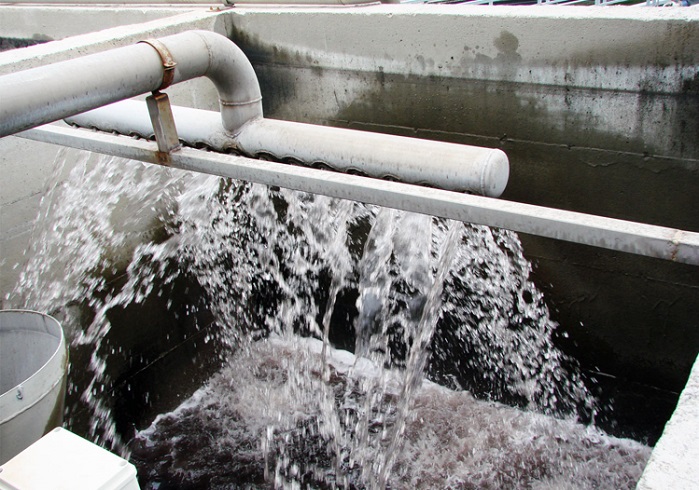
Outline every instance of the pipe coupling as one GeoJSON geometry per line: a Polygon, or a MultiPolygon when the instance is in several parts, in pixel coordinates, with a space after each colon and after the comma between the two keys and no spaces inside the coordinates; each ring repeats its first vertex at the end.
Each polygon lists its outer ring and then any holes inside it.
{"type": "Polygon", "coordinates": [[[177,64],[169,50],[163,43],[156,39],[139,40],[139,43],[144,43],[149,45],[155,49],[161,59],[163,68],[164,69],[162,81],[160,86],[155,92],[163,90],[171,85],[174,79],[175,71],[177,64]]]}

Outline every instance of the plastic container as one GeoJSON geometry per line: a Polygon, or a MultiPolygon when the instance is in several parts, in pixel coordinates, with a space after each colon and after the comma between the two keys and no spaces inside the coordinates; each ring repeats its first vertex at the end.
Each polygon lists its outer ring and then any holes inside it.
{"type": "Polygon", "coordinates": [[[124,459],[62,428],[56,428],[9,461],[0,468],[0,490],[139,490],[135,467],[124,459]]]}
{"type": "Polygon", "coordinates": [[[21,310],[2,310],[0,314],[0,407],[0,464],[4,463],[62,423],[68,364],[68,352],[60,323],[50,316],[37,312],[21,310]]]}

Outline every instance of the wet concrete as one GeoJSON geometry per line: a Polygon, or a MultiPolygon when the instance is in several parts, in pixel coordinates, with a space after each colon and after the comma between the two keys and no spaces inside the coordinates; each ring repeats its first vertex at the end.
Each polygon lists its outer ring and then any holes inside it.
{"type": "MultiPolygon", "coordinates": [[[[647,77],[637,82],[638,90],[619,90],[612,87],[592,88],[571,76],[570,64],[595,65],[601,80],[605,75],[605,63],[619,61],[602,48],[574,56],[561,71],[561,85],[524,83],[513,80],[487,80],[464,77],[388,73],[381,65],[375,71],[332,68],[326,59],[315,58],[308,48],[265,41],[250,32],[229,25],[230,36],[250,58],[261,82],[265,115],[270,117],[500,148],[510,157],[511,173],[505,199],[689,230],[699,231],[699,208],[695,205],[699,189],[699,94],[691,76],[669,91],[647,77]]],[[[669,416],[690,371],[699,346],[699,274],[691,267],[523,235],[525,251],[534,264],[533,278],[545,294],[554,316],[569,337],[559,339],[566,352],[574,354],[611,401],[613,413],[600,414],[614,425],[614,417],[652,421],[660,429],[669,416]]],[[[520,63],[518,38],[504,30],[492,41],[499,54],[488,57],[474,55],[465,70],[483,71],[495,62],[513,66],[520,63]]],[[[629,69],[648,62],[648,50],[638,50],[627,60],[629,69]]],[[[673,34],[675,44],[692,36],[694,26],[673,34]]],[[[427,71],[434,62],[420,57],[419,50],[413,55],[427,71]]],[[[674,60],[678,68],[692,56],[691,49],[674,60]]],[[[625,77],[618,72],[608,74],[608,82],[625,77]]],[[[660,435],[657,429],[644,437],[651,442],[660,435]]],[[[657,50],[649,57],[664,58],[657,50]]]]}
{"type": "Polygon", "coordinates": [[[0,37],[0,51],[22,48],[39,44],[50,41],[52,39],[44,38],[38,35],[38,38],[20,38],[4,37],[0,37]]]}

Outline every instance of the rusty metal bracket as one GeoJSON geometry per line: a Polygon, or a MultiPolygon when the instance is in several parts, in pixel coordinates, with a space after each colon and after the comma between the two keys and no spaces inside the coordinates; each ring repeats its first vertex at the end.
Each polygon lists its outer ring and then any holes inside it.
{"type": "Polygon", "coordinates": [[[149,45],[155,49],[161,59],[164,71],[162,81],[160,86],[154,93],[158,91],[163,90],[171,85],[174,79],[175,72],[175,68],[177,64],[168,49],[163,43],[156,39],[147,39],[138,42],[140,43],[144,43],[149,45]]]}
{"type": "Polygon", "coordinates": [[[160,164],[167,164],[169,161],[169,153],[180,148],[180,143],[172,111],[167,94],[156,91],[146,98],[147,107],[153,127],[159,155],[159,160],[163,160],[160,164]]]}
{"type": "Polygon", "coordinates": [[[180,148],[179,140],[168,96],[160,91],[170,86],[174,79],[176,63],[168,48],[163,43],[156,39],[147,39],[138,42],[147,44],[154,48],[161,59],[163,68],[163,75],[160,87],[152,92],[152,95],[146,98],[147,105],[154,131],[156,141],[158,146],[157,157],[159,163],[168,165],[170,160],[170,153],[180,148]]]}

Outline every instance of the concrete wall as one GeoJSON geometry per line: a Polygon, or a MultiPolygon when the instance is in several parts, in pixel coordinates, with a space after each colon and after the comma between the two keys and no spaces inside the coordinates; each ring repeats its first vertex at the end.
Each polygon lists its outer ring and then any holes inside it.
{"type": "Polygon", "coordinates": [[[696,435],[699,428],[699,358],[693,368],[688,381],[680,397],[677,407],[670,420],[665,427],[662,437],[654,449],[650,459],[638,484],[637,490],[645,490],[682,489],[691,490],[699,487],[699,467],[696,463],[699,459],[699,445],[696,440],[696,435]]]}
{"type": "MultiPolygon", "coordinates": [[[[23,2],[19,4],[3,4],[0,19],[0,37],[44,41],[57,40],[112,28],[116,26],[125,26],[144,23],[192,11],[192,5],[120,5],[116,7],[107,3],[89,5],[71,4],[67,2],[62,4],[57,3],[50,6],[44,3],[23,2]]],[[[221,7],[215,2],[211,2],[211,6],[199,7],[200,11],[221,7]]]]}
{"type": "Polygon", "coordinates": [[[488,8],[403,5],[340,9],[299,9],[289,12],[272,9],[238,9],[227,14],[229,34],[251,58],[263,85],[266,113],[272,117],[360,127],[460,141],[476,141],[515,152],[508,198],[606,214],[688,228],[697,226],[699,214],[670,212],[648,202],[655,197],[673,195],[676,204],[689,208],[693,198],[678,179],[658,192],[657,174],[697,172],[699,109],[694,102],[699,94],[699,14],[695,9],[585,8],[488,8]],[[641,180],[623,193],[619,189],[624,179],[641,180]],[[534,168],[519,163],[525,158],[534,162],[546,158],[534,168]],[[600,191],[600,183],[613,184],[615,189],[600,191]],[[633,178],[622,168],[633,167],[633,178]],[[556,161],[546,156],[555,152],[556,161]]]}
{"type": "MultiPolygon", "coordinates": [[[[511,179],[503,198],[699,231],[699,139],[699,9],[515,7],[492,8],[434,5],[377,6],[341,9],[302,8],[291,10],[247,7],[233,10],[226,15],[226,30],[252,60],[262,85],[265,113],[271,117],[503,148],[511,159],[511,179]]],[[[586,367],[677,392],[682,389],[699,347],[699,274],[692,268],[522,235],[526,250],[535,263],[535,281],[545,290],[556,317],[577,344],[564,347],[576,350],[586,367]]],[[[639,400],[625,400],[631,408],[639,400]]]]}

